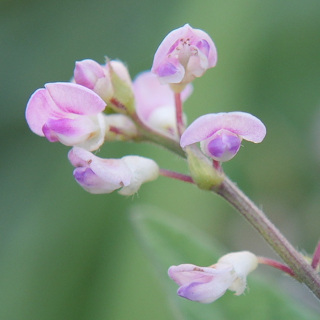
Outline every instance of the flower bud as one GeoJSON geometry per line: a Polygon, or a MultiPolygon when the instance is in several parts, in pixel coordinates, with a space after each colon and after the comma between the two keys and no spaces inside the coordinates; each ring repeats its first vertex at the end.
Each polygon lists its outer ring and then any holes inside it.
{"type": "Polygon", "coordinates": [[[251,253],[246,251],[242,251],[228,254],[220,258],[217,263],[209,267],[200,267],[190,264],[184,264],[177,266],[171,266],[168,271],[168,276],[180,286],[177,292],[181,297],[202,303],[210,303],[220,298],[228,290],[235,291],[236,296],[243,293],[246,287],[246,276],[257,267],[258,263],[257,257],[251,253]]]}
{"type": "Polygon", "coordinates": [[[232,266],[228,264],[226,265],[221,263],[211,267],[200,267],[190,264],[184,264],[177,266],[171,266],[168,271],[168,276],[180,286],[177,292],[179,296],[194,301],[202,303],[210,303],[216,300],[222,296],[233,282],[235,278],[232,272],[232,266]]]}
{"type": "Polygon", "coordinates": [[[138,156],[126,156],[120,159],[102,159],[83,149],[75,147],[69,152],[68,157],[72,165],[76,167],[73,174],[77,182],[88,192],[96,194],[110,193],[118,189],[122,189],[118,192],[123,195],[132,195],[138,191],[142,183],[154,180],[159,176],[159,169],[156,163],[150,159],[138,156]]]}

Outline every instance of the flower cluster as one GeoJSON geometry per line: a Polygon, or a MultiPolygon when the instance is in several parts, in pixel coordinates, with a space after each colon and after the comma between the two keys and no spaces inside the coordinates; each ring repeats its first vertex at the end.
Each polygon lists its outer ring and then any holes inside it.
{"type": "MultiPolygon", "coordinates": [[[[220,163],[232,159],[239,150],[243,139],[256,143],[261,142],[265,137],[266,129],[262,122],[252,115],[244,112],[219,113],[203,115],[187,127],[187,118],[183,110],[182,105],[192,93],[193,89],[191,82],[217,64],[217,51],[214,43],[208,34],[187,24],[167,34],[155,54],[151,70],[143,71],[132,81],[126,65],[120,61],[107,59],[104,65],[90,59],[76,62],[73,76],[70,82],[49,83],[36,91],[29,99],[26,110],[26,119],[31,130],[38,135],[45,137],[51,142],[59,142],[72,148],[68,154],[69,161],[75,168],[73,174],[77,183],[90,193],[109,193],[116,190],[123,195],[131,195],[137,192],[143,183],[154,180],[161,174],[170,176],[169,171],[160,169],[155,161],[138,155],[126,155],[120,159],[102,159],[92,153],[102,147],[106,141],[147,141],[156,143],[173,151],[187,159],[192,177],[183,178],[180,173],[172,173],[170,177],[197,183],[199,187],[206,185],[206,189],[212,189],[219,179],[210,181],[207,177],[222,170],[220,163]]],[[[169,276],[180,286],[178,294],[188,299],[206,303],[216,300],[228,290],[235,291],[236,295],[241,294],[246,288],[246,276],[257,266],[257,258],[249,252],[239,252],[224,256],[212,267],[199,267],[189,264],[174,266],[169,269],[169,276]]]]}

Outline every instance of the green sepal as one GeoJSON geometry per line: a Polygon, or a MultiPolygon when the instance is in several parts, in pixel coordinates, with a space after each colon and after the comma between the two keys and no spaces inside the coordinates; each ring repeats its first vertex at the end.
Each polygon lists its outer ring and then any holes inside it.
{"type": "Polygon", "coordinates": [[[201,189],[208,190],[212,190],[220,186],[223,181],[224,177],[223,173],[221,173],[214,168],[213,165],[205,155],[198,149],[196,145],[189,145],[185,150],[187,155],[187,159],[191,176],[197,185],[201,189]]]}
{"type": "Polygon", "coordinates": [[[110,78],[112,83],[113,89],[113,95],[108,102],[108,106],[114,110],[119,113],[128,114],[132,114],[135,110],[135,102],[133,90],[131,85],[130,85],[125,81],[119,77],[113,69],[110,64],[110,78]]]}

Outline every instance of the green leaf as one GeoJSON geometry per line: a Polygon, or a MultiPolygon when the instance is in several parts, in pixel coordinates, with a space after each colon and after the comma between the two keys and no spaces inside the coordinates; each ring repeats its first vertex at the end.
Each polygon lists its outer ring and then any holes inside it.
{"type": "Polygon", "coordinates": [[[302,320],[316,320],[319,316],[280,291],[276,284],[272,285],[250,274],[248,284],[249,289],[243,296],[234,296],[231,292],[227,292],[223,297],[211,304],[201,304],[178,297],[176,293],[177,286],[167,275],[168,266],[189,263],[201,266],[207,266],[216,262],[220,256],[227,253],[218,243],[193,226],[173,216],[170,216],[158,209],[150,206],[139,206],[132,209],[131,218],[142,247],[149,256],[154,266],[158,277],[166,292],[175,319],[184,319],[188,320],[195,319],[207,320],[211,319],[220,320],[244,319],[261,320],[279,319],[302,320]]]}

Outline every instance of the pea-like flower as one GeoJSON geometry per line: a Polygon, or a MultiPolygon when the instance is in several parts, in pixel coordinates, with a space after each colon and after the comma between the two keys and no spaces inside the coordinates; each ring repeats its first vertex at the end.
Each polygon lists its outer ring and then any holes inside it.
{"type": "Polygon", "coordinates": [[[154,180],[159,176],[159,169],[157,164],[153,160],[138,156],[126,156],[120,159],[103,159],[96,156],[88,151],[78,147],[74,147],[70,151],[68,155],[69,160],[74,167],[76,167],[73,174],[77,182],[87,191],[94,194],[110,193],[120,188],[122,189],[118,192],[123,195],[131,195],[137,192],[141,185],[143,183],[154,180]]]}
{"type": "Polygon", "coordinates": [[[78,145],[91,150],[98,149],[104,140],[105,130],[105,121],[102,112],[106,108],[106,103],[94,92],[82,86],[72,83],[47,83],[44,88],[38,89],[29,99],[26,110],[26,119],[31,130],[40,136],[44,136],[51,142],[59,141],[63,144],[70,146],[78,145]]]}
{"type": "Polygon", "coordinates": [[[158,48],[155,54],[153,63],[152,70],[159,78],[162,83],[187,84],[194,80],[194,78],[202,76],[206,70],[215,66],[217,61],[217,51],[213,41],[207,33],[199,29],[193,29],[188,23],[182,27],[171,31],[164,39],[158,48]]]}
{"type": "Polygon", "coordinates": [[[217,161],[225,162],[233,158],[240,149],[242,139],[256,143],[260,143],[264,138],[266,134],[266,129],[263,123],[257,118],[249,113],[241,112],[231,112],[227,113],[220,113],[203,115],[194,121],[184,132],[181,137],[180,144],[183,148],[189,145],[199,142],[202,150],[206,155],[217,161]]]}
{"type": "MultiPolygon", "coordinates": [[[[152,129],[168,136],[178,138],[177,131],[175,109],[175,105],[174,94],[168,85],[160,83],[158,77],[150,71],[146,71],[139,74],[133,83],[133,87],[135,96],[136,110],[138,116],[144,124],[152,129]]],[[[190,84],[181,92],[181,98],[183,102],[189,97],[192,92],[192,85],[190,84]]]]}
{"type": "Polygon", "coordinates": [[[246,285],[246,276],[258,266],[258,258],[253,254],[247,251],[242,251],[240,252],[230,253],[220,258],[217,263],[209,267],[201,267],[191,264],[184,264],[177,266],[171,266],[168,271],[169,277],[173,280],[180,286],[177,292],[179,296],[202,303],[210,303],[221,297],[228,290],[234,291],[236,295],[240,295],[245,291],[246,285]]]}

